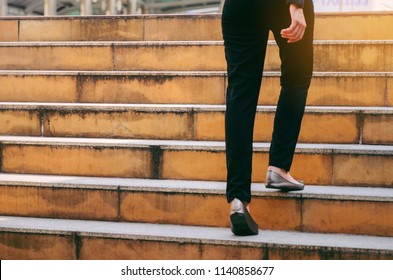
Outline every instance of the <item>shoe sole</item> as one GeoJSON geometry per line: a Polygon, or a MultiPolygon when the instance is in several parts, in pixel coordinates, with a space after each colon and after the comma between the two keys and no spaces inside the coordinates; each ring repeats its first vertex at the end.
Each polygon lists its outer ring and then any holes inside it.
{"type": "Polygon", "coordinates": [[[304,190],[304,186],[298,186],[300,187],[294,186],[290,186],[283,184],[276,184],[272,185],[266,185],[266,188],[272,189],[276,189],[284,191],[299,191],[304,190]]]}
{"type": "Polygon", "coordinates": [[[231,229],[234,234],[240,236],[257,235],[258,233],[258,227],[256,223],[248,219],[247,219],[246,215],[245,215],[241,213],[233,213],[230,217],[231,225],[231,229]]]}

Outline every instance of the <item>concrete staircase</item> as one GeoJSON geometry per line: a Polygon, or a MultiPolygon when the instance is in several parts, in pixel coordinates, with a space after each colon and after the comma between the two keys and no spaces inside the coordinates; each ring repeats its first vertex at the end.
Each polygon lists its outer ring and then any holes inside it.
{"type": "Polygon", "coordinates": [[[252,212],[261,229],[259,236],[237,238],[229,231],[228,206],[225,199],[225,164],[224,125],[226,75],[219,16],[60,17],[52,18],[0,18],[0,86],[0,259],[393,259],[393,36],[388,26],[393,26],[393,15],[386,13],[370,14],[317,14],[315,36],[315,72],[292,174],[306,181],[307,187],[303,192],[285,193],[267,190],[263,185],[275,107],[279,90],[279,61],[275,44],[269,43],[265,72],[256,120],[255,137],[252,212]]]}

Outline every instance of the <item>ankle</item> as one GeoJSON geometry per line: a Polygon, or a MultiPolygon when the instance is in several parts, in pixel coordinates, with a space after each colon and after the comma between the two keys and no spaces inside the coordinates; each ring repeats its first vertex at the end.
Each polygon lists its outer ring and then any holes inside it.
{"type": "MultiPolygon", "coordinates": [[[[243,201],[239,199],[237,200],[240,200],[245,207],[249,210],[249,203],[245,201],[243,201]]],[[[231,204],[233,202],[233,198],[230,202],[231,204]]]]}
{"type": "Polygon", "coordinates": [[[281,175],[284,175],[288,173],[286,169],[285,171],[285,169],[273,166],[269,166],[268,169],[270,171],[276,172],[277,173],[281,175]]]}

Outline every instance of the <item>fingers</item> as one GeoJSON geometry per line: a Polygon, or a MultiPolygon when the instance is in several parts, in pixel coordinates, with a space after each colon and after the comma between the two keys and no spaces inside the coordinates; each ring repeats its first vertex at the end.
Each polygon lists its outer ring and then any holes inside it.
{"type": "Polygon", "coordinates": [[[295,25],[281,31],[281,36],[284,38],[295,40],[301,39],[305,29],[300,25],[295,25]]]}
{"type": "Polygon", "coordinates": [[[288,39],[287,43],[293,43],[301,40],[302,39],[305,32],[306,26],[306,22],[304,17],[303,10],[294,4],[291,4],[290,7],[291,23],[290,27],[285,29],[281,30],[281,36],[286,39],[288,39]]]}
{"type": "Polygon", "coordinates": [[[298,29],[293,30],[293,32],[287,34],[283,34],[282,37],[288,39],[287,43],[291,43],[299,41],[302,39],[305,32],[305,29],[301,28],[296,28],[298,29]]]}
{"type": "Polygon", "coordinates": [[[281,31],[281,36],[286,39],[288,39],[287,43],[293,43],[301,40],[302,39],[305,32],[305,30],[306,26],[298,22],[293,22],[290,27],[281,31]]]}

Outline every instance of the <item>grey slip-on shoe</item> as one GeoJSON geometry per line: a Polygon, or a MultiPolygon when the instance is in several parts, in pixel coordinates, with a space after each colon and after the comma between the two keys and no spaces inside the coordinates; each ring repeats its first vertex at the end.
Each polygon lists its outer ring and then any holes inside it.
{"type": "Polygon", "coordinates": [[[239,236],[256,235],[258,234],[258,226],[253,219],[247,209],[243,202],[236,198],[231,201],[230,220],[231,226],[231,230],[234,234],[239,236]]]}
{"type": "Polygon", "coordinates": [[[267,171],[266,180],[266,188],[283,190],[284,191],[299,191],[304,189],[304,183],[301,181],[297,181],[297,183],[293,183],[287,180],[277,173],[273,171],[269,170],[267,171]]]}

